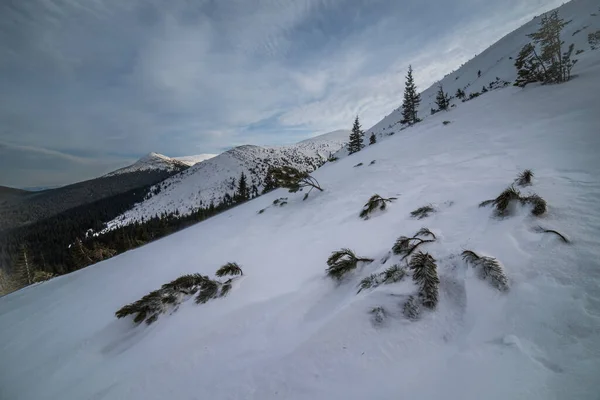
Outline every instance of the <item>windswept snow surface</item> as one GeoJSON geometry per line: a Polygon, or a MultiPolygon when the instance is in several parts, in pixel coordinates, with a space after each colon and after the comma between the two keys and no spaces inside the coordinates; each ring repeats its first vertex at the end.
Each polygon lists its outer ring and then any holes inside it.
{"type": "Polygon", "coordinates": [[[130,400],[199,399],[471,399],[475,400],[538,399],[598,399],[600,362],[600,156],[600,52],[580,54],[575,79],[563,85],[510,87],[494,91],[384,139],[358,153],[322,167],[313,174],[326,190],[309,196],[277,190],[168,237],[87,268],[0,298],[0,398],[15,400],[126,399],[130,400]],[[413,234],[424,225],[438,235],[438,242],[420,247],[436,258],[441,282],[438,308],[412,323],[402,317],[402,304],[415,289],[409,280],[356,294],[358,280],[400,261],[394,257],[383,263],[397,236],[413,234]],[[227,296],[199,306],[188,300],[173,315],[164,315],[152,325],[134,326],[130,319],[116,320],[113,312],[182,274],[196,272],[213,276],[217,268],[230,260],[241,264],[245,274],[227,296]],[[540,218],[531,217],[528,207],[516,207],[514,217],[495,219],[490,208],[478,208],[480,201],[496,197],[525,168],[534,169],[534,185],[521,191],[537,193],[548,201],[548,212],[540,218]],[[465,248],[499,258],[509,279],[510,291],[499,294],[458,256],[465,248]],[[325,277],[326,257],[343,246],[377,261],[359,268],[339,285],[325,277]],[[399,197],[388,209],[364,222],[357,215],[372,194],[399,197]],[[430,202],[438,210],[427,219],[410,219],[411,211],[430,202]],[[371,323],[370,309],[382,305],[388,316],[379,327],[371,323]],[[566,245],[554,235],[534,232],[537,226],[560,231],[572,241],[566,245]],[[285,207],[267,207],[278,197],[289,197],[285,207]]]}
{"type": "Polygon", "coordinates": [[[343,160],[325,165],[314,174],[326,190],[302,202],[302,195],[278,190],[163,239],[85,269],[0,298],[0,341],[2,345],[0,399],[127,399],[131,400],[198,399],[598,399],[600,362],[600,207],[600,145],[598,104],[600,89],[600,63],[597,58],[580,61],[577,78],[563,85],[500,89],[444,114],[440,114],[343,160]],[[356,294],[359,279],[399,261],[395,257],[381,265],[397,236],[412,234],[424,225],[437,233],[439,242],[421,247],[436,257],[441,281],[439,307],[413,323],[401,317],[401,304],[414,289],[411,280],[356,294]],[[164,315],[150,327],[114,318],[115,310],[182,274],[196,272],[213,276],[215,269],[230,260],[242,264],[245,274],[228,296],[199,306],[188,300],[173,315],[164,315]],[[524,167],[535,171],[534,185],[523,192],[535,191],[549,202],[547,215],[533,218],[527,208],[518,208],[515,217],[494,219],[489,208],[478,208],[478,202],[497,196],[524,167]],[[510,283],[510,292],[500,294],[483,281],[457,256],[465,248],[497,257],[503,264],[510,283]],[[339,285],[325,277],[326,259],[332,251],[346,246],[377,261],[362,267],[339,285]],[[365,221],[357,217],[362,206],[373,193],[399,197],[388,210],[365,221]],[[439,211],[423,221],[410,219],[409,212],[431,202],[439,211]],[[372,326],[369,310],[383,305],[389,316],[381,326],[372,326]],[[556,236],[532,231],[537,225],[558,230],[570,238],[571,244],[562,243],[556,236]],[[283,196],[290,198],[287,205],[256,212],[283,196]]]}

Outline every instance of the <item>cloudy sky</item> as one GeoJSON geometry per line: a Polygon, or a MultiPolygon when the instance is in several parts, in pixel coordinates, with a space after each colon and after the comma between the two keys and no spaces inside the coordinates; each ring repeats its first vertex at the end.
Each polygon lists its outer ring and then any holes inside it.
{"type": "Polygon", "coordinates": [[[286,144],[332,130],[350,128],[354,116],[358,113],[367,129],[400,104],[403,79],[408,64],[412,62],[418,86],[423,89],[538,13],[560,5],[558,0],[136,0],[4,0],[0,2],[0,184],[18,187],[59,185],[93,177],[128,164],[151,151],[173,156],[220,152],[238,144],[286,144]]]}

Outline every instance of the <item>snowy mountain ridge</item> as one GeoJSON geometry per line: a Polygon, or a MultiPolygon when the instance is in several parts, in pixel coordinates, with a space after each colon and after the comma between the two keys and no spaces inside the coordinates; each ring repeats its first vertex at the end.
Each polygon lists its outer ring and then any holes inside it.
{"type": "Polygon", "coordinates": [[[123,168],[116,170],[105,175],[102,177],[109,177],[129,173],[142,171],[161,170],[171,172],[185,169],[191,165],[189,161],[187,162],[165,156],[159,153],[151,152],[137,161],[133,164],[123,168]]]}
{"type": "Polygon", "coordinates": [[[346,142],[349,131],[339,130],[305,140],[293,145],[281,146],[267,146],[245,145],[236,147],[214,157],[199,163],[182,172],[171,177],[153,187],[148,198],[129,211],[107,224],[107,230],[164,213],[178,212],[182,215],[188,214],[200,207],[208,207],[211,202],[218,204],[226,194],[232,195],[236,188],[235,183],[243,171],[247,178],[248,185],[255,193],[261,193],[264,186],[264,180],[270,167],[289,165],[300,169],[313,171],[325,162],[330,154],[337,152],[346,142]]]}

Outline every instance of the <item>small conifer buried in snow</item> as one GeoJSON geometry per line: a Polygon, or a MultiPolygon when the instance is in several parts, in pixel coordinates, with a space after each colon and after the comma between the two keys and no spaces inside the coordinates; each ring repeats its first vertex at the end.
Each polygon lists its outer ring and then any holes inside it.
{"type": "Polygon", "coordinates": [[[437,272],[437,266],[433,257],[427,253],[419,252],[413,256],[408,266],[413,270],[413,279],[419,287],[419,297],[423,306],[430,309],[434,309],[438,302],[439,278],[437,272]]]}
{"type": "Polygon", "coordinates": [[[243,275],[243,272],[241,268],[237,263],[233,262],[229,262],[218,269],[215,274],[218,277],[222,277],[228,275],[236,276],[237,275],[243,275]]]}
{"type": "Polygon", "coordinates": [[[386,204],[398,199],[396,197],[384,198],[377,194],[374,194],[364,206],[359,216],[364,219],[368,219],[371,213],[377,209],[382,211],[386,209],[386,204]]]}
{"type": "Polygon", "coordinates": [[[570,243],[570,241],[567,237],[555,230],[550,229],[546,229],[540,226],[539,226],[535,228],[534,229],[535,232],[544,233],[552,233],[556,235],[565,243],[570,243]]]}
{"type": "Polygon", "coordinates": [[[312,177],[309,173],[301,171],[291,166],[284,166],[279,168],[273,169],[272,173],[272,177],[278,187],[283,187],[288,189],[290,193],[295,193],[306,187],[310,187],[309,192],[304,197],[304,201],[313,189],[323,191],[316,179],[312,177]]]}
{"type": "Polygon", "coordinates": [[[512,185],[506,189],[496,198],[491,200],[487,200],[480,203],[479,206],[482,207],[492,204],[494,207],[497,215],[506,215],[508,212],[508,207],[512,201],[516,200],[520,200],[521,196],[520,192],[512,185]]]}
{"type": "Polygon", "coordinates": [[[353,251],[347,248],[343,248],[343,249],[333,252],[326,262],[329,267],[326,271],[328,276],[339,280],[347,273],[353,270],[357,267],[358,262],[365,262],[369,263],[375,260],[362,257],[357,257],[353,251]]]}
{"type": "Polygon", "coordinates": [[[532,214],[536,216],[539,216],[545,213],[547,208],[547,204],[545,200],[536,194],[534,194],[527,196],[522,196],[518,189],[511,185],[510,187],[506,189],[495,199],[483,201],[479,205],[481,208],[491,204],[494,206],[496,214],[499,216],[506,216],[509,212],[509,206],[511,202],[518,201],[522,204],[528,204],[533,205],[532,214]]]}
{"type": "MultiPolygon", "coordinates": [[[[130,304],[125,305],[115,313],[116,317],[120,319],[130,315],[135,315],[133,321],[137,324],[144,321],[148,324],[155,322],[161,314],[176,309],[178,305],[189,297],[197,293],[195,301],[197,304],[204,303],[212,299],[226,296],[231,289],[233,278],[228,280],[224,283],[196,273],[181,276],[170,282],[162,285],[160,289],[151,292],[140,299],[130,304]]],[[[234,275],[242,275],[241,268],[235,263],[228,263],[217,271],[217,276],[234,275]]]]}
{"type": "Polygon", "coordinates": [[[463,259],[474,267],[478,269],[479,277],[482,279],[486,280],[494,287],[500,291],[507,291],[509,288],[507,278],[499,262],[494,257],[480,256],[471,250],[465,250],[462,254],[463,259]]]}
{"type": "Polygon", "coordinates": [[[436,212],[435,208],[431,205],[427,205],[419,208],[411,212],[411,217],[419,219],[422,219],[427,217],[432,213],[436,212]]]}
{"type": "Polygon", "coordinates": [[[532,211],[531,211],[534,216],[539,216],[545,213],[547,209],[547,204],[545,200],[536,194],[535,193],[529,196],[523,197],[520,200],[522,204],[529,204],[533,205],[532,211]]]}
{"type": "Polygon", "coordinates": [[[398,265],[394,265],[377,274],[372,274],[368,276],[361,280],[357,294],[364,290],[368,289],[375,288],[382,284],[389,284],[398,282],[402,280],[406,275],[406,270],[402,268],[398,265]]]}
{"type": "Polygon", "coordinates": [[[386,316],[386,313],[384,308],[380,306],[371,309],[370,313],[372,316],[372,323],[377,326],[382,324],[385,320],[386,316]]]}
{"type": "Polygon", "coordinates": [[[403,313],[405,317],[411,320],[417,320],[420,314],[420,306],[418,300],[415,296],[409,296],[408,300],[404,303],[403,309],[403,313]]]}
{"type": "Polygon", "coordinates": [[[372,145],[377,143],[377,141],[375,133],[372,133],[369,138],[369,145],[372,145]]]}
{"type": "Polygon", "coordinates": [[[522,187],[531,185],[532,183],[532,179],[534,175],[532,171],[530,169],[526,169],[520,173],[515,180],[515,184],[522,187]]]}

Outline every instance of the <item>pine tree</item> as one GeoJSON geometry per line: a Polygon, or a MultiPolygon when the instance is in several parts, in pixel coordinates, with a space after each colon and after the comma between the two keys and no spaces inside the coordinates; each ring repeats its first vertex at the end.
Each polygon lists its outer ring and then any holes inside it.
{"type": "Polygon", "coordinates": [[[247,183],[246,176],[242,170],[239,180],[238,181],[237,193],[236,191],[235,197],[237,202],[242,202],[248,200],[249,196],[249,191],[247,183]]]}
{"type": "Polygon", "coordinates": [[[447,112],[449,105],[449,99],[448,94],[444,92],[442,85],[440,83],[438,90],[435,101],[437,106],[439,110],[446,110],[447,112]]]}
{"type": "Polygon", "coordinates": [[[418,109],[420,102],[420,96],[415,85],[412,73],[412,66],[409,66],[408,75],[407,73],[406,79],[403,103],[402,106],[402,123],[406,123],[411,125],[416,123],[420,121],[418,117],[418,109]]]}
{"type": "Polygon", "coordinates": [[[320,186],[317,180],[307,173],[290,166],[283,166],[272,171],[272,176],[276,186],[279,187],[283,187],[288,189],[290,193],[295,193],[306,187],[310,187],[309,192],[305,194],[303,200],[305,200],[313,189],[321,191],[325,190],[320,187],[320,186]]]}
{"type": "Polygon", "coordinates": [[[361,129],[361,126],[357,115],[351,132],[349,136],[349,142],[347,146],[349,154],[355,153],[359,151],[364,147],[363,143],[363,139],[364,133],[361,129]]]}
{"type": "Polygon", "coordinates": [[[532,39],[533,43],[526,44],[521,50],[515,62],[518,77],[514,85],[523,87],[527,84],[532,82],[553,83],[560,83],[570,80],[571,71],[577,60],[572,60],[571,56],[574,49],[574,45],[570,45],[567,51],[563,53],[562,48],[564,41],[561,40],[560,35],[563,29],[570,21],[565,21],[559,17],[558,11],[554,11],[542,16],[539,30],[526,36],[532,39]],[[536,46],[539,46],[539,53],[536,46]]]}
{"type": "Polygon", "coordinates": [[[14,279],[19,288],[30,285],[35,281],[33,281],[34,273],[34,269],[31,256],[28,249],[26,245],[22,245],[19,250],[19,254],[14,266],[14,279]]]}
{"type": "Polygon", "coordinates": [[[369,139],[369,145],[377,144],[376,143],[377,141],[375,133],[372,133],[369,139]]]}
{"type": "Polygon", "coordinates": [[[457,98],[463,100],[466,96],[465,92],[462,89],[458,88],[455,95],[456,97],[457,98]]]}
{"type": "Polygon", "coordinates": [[[273,178],[273,168],[269,168],[265,177],[263,181],[263,188],[262,193],[264,194],[269,192],[277,188],[276,182],[273,178]]]}

